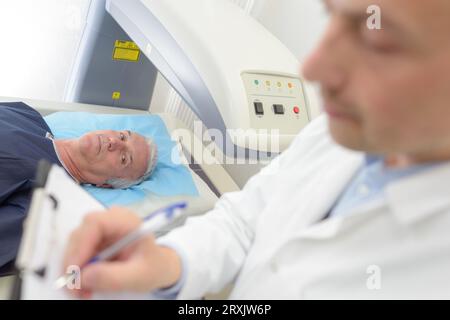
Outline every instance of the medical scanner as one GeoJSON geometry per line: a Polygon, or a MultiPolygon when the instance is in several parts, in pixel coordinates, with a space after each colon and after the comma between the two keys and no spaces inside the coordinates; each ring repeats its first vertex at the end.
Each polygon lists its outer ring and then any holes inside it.
{"type": "MultiPolygon", "coordinates": [[[[217,150],[232,159],[271,159],[287,148],[293,139],[311,120],[312,115],[316,113],[316,102],[307,84],[298,76],[299,64],[294,55],[276,38],[261,25],[237,6],[226,0],[126,0],[93,0],[66,89],[64,102],[54,102],[5,97],[0,97],[0,102],[22,101],[39,111],[44,116],[62,111],[89,112],[95,114],[146,115],[151,114],[150,106],[158,73],[166,80],[207,128],[217,150]]],[[[195,148],[205,145],[204,137],[199,137],[184,123],[171,114],[158,113],[172,136],[177,138],[177,145],[185,159],[199,194],[196,200],[191,200],[196,211],[191,214],[202,213],[212,208],[217,200],[224,193],[241,189],[215,151],[207,148],[195,148]],[[185,133],[181,139],[177,134],[180,130],[185,133]]],[[[143,212],[151,209],[151,203],[147,202],[134,205],[134,210],[143,212]]],[[[240,165],[237,177],[252,173],[246,166],[240,165]]]]}
{"type": "Polygon", "coordinates": [[[193,0],[187,1],[169,0],[94,1],[91,10],[66,94],[66,99],[73,102],[98,103],[98,97],[103,96],[102,104],[130,107],[130,99],[145,106],[150,105],[149,94],[153,89],[156,69],[165,78],[214,136],[218,149],[230,158],[270,158],[285,150],[295,136],[310,120],[310,102],[305,91],[305,84],[298,76],[299,63],[293,54],[276,38],[261,25],[237,6],[226,0],[193,0]]]}
{"type": "MultiPolygon", "coordinates": [[[[292,140],[310,120],[311,96],[306,93],[306,84],[297,75],[299,66],[298,61],[284,45],[261,25],[237,6],[226,0],[192,0],[188,1],[170,0],[97,0],[91,4],[66,90],[64,103],[57,102],[24,100],[19,98],[0,98],[0,101],[24,101],[45,116],[60,111],[82,111],[101,114],[139,114],[148,115],[156,77],[159,72],[176,91],[207,128],[218,150],[231,159],[270,159],[286,148],[292,140]]],[[[168,113],[159,115],[183,152],[187,165],[192,172],[201,199],[205,202],[204,209],[211,208],[217,197],[226,192],[239,190],[236,180],[230,177],[230,171],[213,150],[205,147],[204,137],[197,136],[181,121],[168,113]]],[[[252,173],[243,163],[238,166],[238,177],[252,173]]]]}
{"type": "MultiPolygon", "coordinates": [[[[1,101],[24,101],[45,116],[58,111],[83,111],[102,114],[148,114],[157,73],[161,74],[209,130],[217,149],[231,159],[270,159],[286,148],[292,140],[310,121],[311,97],[306,91],[306,84],[297,75],[299,67],[298,61],[284,45],[261,25],[237,6],[226,0],[192,0],[188,1],[170,0],[100,0],[92,1],[72,71],[67,85],[64,103],[1,98],[1,101]]],[[[224,193],[238,190],[253,173],[244,163],[237,165],[238,172],[231,178],[230,171],[213,150],[204,147],[203,137],[197,136],[180,120],[169,114],[159,114],[170,134],[178,139],[178,144],[194,177],[205,210],[211,208],[216,199],[224,193]],[[235,178],[244,177],[238,187],[235,178]]]]}

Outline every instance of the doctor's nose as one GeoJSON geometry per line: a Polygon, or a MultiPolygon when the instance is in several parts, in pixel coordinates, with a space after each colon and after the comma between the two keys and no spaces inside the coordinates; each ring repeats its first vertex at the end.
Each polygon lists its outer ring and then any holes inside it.
{"type": "Polygon", "coordinates": [[[114,151],[123,149],[125,147],[125,143],[121,140],[117,138],[113,137],[109,137],[108,147],[108,151],[112,152],[114,151]]]}
{"type": "Polygon", "coordinates": [[[330,90],[336,90],[343,86],[346,81],[347,73],[348,53],[343,45],[343,35],[342,28],[338,22],[330,22],[327,30],[320,42],[307,58],[301,70],[301,74],[308,80],[313,82],[317,82],[323,87],[330,90]]]}

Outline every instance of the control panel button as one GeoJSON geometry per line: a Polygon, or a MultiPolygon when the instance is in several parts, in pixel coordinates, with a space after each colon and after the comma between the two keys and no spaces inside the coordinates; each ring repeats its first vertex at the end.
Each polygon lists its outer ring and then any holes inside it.
{"type": "Polygon", "coordinates": [[[256,115],[264,115],[264,112],[263,103],[259,102],[254,102],[255,111],[256,115]]]}
{"type": "Polygon", "coordinates": [[[300,112],[300,108],[297,106],[296,105],[293,109],[293,110],[295,114],[299,114],[300,112]]]}
{"type": "Polygon", "coordinates": [[[274,106],[273,104],[273,109],[275,114],[279,115],[283,115],[285,112],[284,106],[280,104],[275,104],[274,106]]]}

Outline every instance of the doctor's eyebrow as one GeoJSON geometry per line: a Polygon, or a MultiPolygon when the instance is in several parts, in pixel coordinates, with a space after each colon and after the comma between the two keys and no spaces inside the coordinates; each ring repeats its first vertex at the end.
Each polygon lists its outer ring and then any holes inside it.
{"type": "Polygon", "coordinates": [[[366,0],[366,2],[357,1],[353,0],[321,0],[329,12],[337,12],[346,15],[355,16],[353,15],[360,16],[365,16],[368,7],[373,4],[371,0],[366,0]]]}

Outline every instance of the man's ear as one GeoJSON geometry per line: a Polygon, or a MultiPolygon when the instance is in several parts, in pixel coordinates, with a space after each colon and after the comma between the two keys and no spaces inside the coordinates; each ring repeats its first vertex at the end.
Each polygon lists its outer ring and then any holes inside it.
{"type": "Polygon", "coordinates": [[[113,187],[112,185],[108,184],[104,183],[106,184],[98,185],[100,184],[96,185],[96,187],[103,188],[112,189],[113,187]]]}

